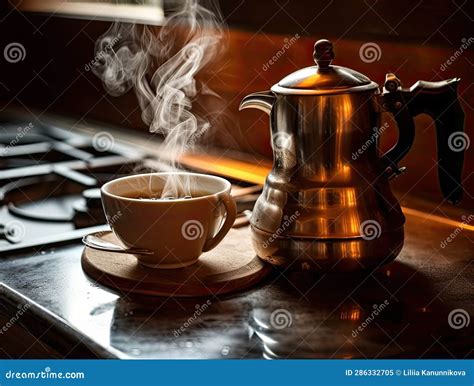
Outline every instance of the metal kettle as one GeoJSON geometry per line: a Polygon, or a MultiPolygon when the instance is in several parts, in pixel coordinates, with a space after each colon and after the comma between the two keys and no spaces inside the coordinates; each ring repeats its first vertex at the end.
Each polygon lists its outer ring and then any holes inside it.
{"type": "Polygon", "coordinates": [[[314,58],[316,65],[299,70],[287,76],[268,91],[248,95],[241,102],[240,109],[255,108],[269,113],[274,163],[261,194],[255,205],[251,219],[253,246],[259,257],[275,265],[320,272],[368,269],[390,262],[397,256],[403,247],[405,218],[397,200],[390,190],[389,180],[405,170],[397,164],[411,148],[415,134],[414,117],[425,112],[435,120],[436,128],[440,187],[445,199],[456,204],[462,197],[461,177],[464,153],[451,145],[454,136],[463,135],[464,114],[457,98],[458,78],[437,82],[418,81],[408,89],[402,88],[399,79],[393,74],[387,74],[383,89],[364,75],[348,68],[332,65],[334,54],[331,41],[319,40],[314,47],[314,58]],[[379,136],[387,125],[380,122],[383,111],[392,113],[398,127],[399,135],[398,141],[386,154],[379,154],[378,145],[379,136]]]}

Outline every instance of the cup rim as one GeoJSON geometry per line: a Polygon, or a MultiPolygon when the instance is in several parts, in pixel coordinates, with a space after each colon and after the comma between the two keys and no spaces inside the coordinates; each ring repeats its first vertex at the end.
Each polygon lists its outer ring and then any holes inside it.
{"type": "Polygon", "coordinates": [[[151,202],[155,204],[169,204],[181,202],[190,202],[205,199],[208,197],[217,196],[231,190],[231,183],[227,179],[217,176],[209,174],[189,172],[154,172],[152,173],[144,173],[131,175],[117,178],[107,182],[100,189],[101,193],[113,198],[127,201],[136,202],[147,203],[151,202]],[[113,183],[146,176],[151,176],[156,175],[160,176],[167,175],[185,175],[194,176],[200,178],[209,178],[224,183],[225,187],[218,191],[211,194],[207,194],[203,196],[188,198],[187,199],[181,198],[170,200],[155,200],[147,198],[140,199],[122,196],[107,191],[113,183]]]}

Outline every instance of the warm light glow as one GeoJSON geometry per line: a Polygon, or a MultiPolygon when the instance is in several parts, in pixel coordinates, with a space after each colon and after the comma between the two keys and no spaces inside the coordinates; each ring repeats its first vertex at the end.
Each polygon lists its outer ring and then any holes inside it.
{"type": "Polygon", "coordinates": [[[354,307],[347,311],[342,311],[340,314],[340,320],[348,320],[355,321],[360,319],[361,312],[359,308],[358,307],[354,307]]]}
{"type": "MultiPolygon", "coordinates": [[[[271,163],[267,161],[261,161],[258,163],[252,163],[223,157],[200,155],[184,155],[180,160],[182,164],[211,173],[219,174],[223,176],[253,183],[263,185],[267,176],[271,169],[271,163]]],[[[402,207],[404,213],[410,215],[422,218],[428,221],[433,221],[455,227],[459,227],[465,230],[474,232],[474,225],[466,224],[462,222],[449,219],[410,208],[406,207],[402,207]]],[[[348,206],[356,204],[355,191],[347,190],[344,199],[348,206]]],[[[355,229],[359,223],[354,220],[351,223],[351,229],[355,229]]]]}
{"type": "Polygon", "coordinates": [[[214,156],[199,155],[193,154],[186,154],[179,159],[179,162],[192,168],[221,175],[227,177],[262,185],[264,184],[267,175],[270,169],[269,165],[265,162],[261,164],[251,164],[243,161],[226,158],[222,158],[214,156]]]}

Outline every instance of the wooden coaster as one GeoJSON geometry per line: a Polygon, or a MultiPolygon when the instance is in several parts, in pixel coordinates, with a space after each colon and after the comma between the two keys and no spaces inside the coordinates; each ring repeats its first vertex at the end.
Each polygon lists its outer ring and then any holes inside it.
{"type": "MultiPolygon", "coordinates": [[[[117,290],[123,294],[136,293],[159,296],[166,296],[187,297],[223,294],[238,291],[252,286],[258,283],[270,272],[271,268],[256,256],[251,245],[249,227],[238,229],[231,229],[225,239],[214,249],[202,255],[196,263],[188,267],[176,269],[155,269],[142,266],[133,255],[105,252],[85,247],[82,257],[82,267],[87,274],[99,283],[117,290]]],[[[117,242],[115,236],[110,232],[102,237],[108,241],[117,242]]]]}

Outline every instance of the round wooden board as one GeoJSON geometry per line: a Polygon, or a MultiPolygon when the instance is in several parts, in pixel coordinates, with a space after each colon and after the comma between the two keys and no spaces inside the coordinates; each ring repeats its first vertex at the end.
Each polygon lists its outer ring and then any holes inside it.
{"type": "MultiPolygon", "coordinates": [[[[125,294],[132,293],[160,296],[190,297],[223,294],[242,290],[258,283],[270,272],[271,267],[259,259],[255,254],[251,245],[249,227],[239,229],[231,229],[225,239],[214,249],[202,255],[196,263],[188,267],[176,269],[155,269],[142,266],[133,255],[104,252],[85,247],[82,257],[82,266],[84,271],[97,282],[125,294]]],[[[110,232],[102,236],[108,241],[117,242],[115,236],[110,232]]]]}

